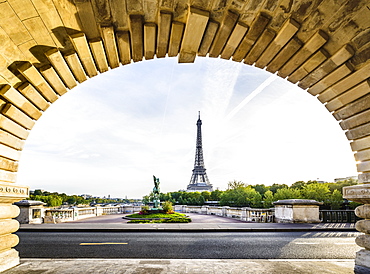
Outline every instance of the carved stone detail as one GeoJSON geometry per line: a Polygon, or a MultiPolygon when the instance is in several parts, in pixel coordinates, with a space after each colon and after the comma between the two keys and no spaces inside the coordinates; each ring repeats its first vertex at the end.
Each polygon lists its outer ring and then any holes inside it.
{"type": "Polygon", "coordinates": [[[370,184],[365,184],[363,185],[357,185],[345,187],[343,189],[343,198],[349,199],[349,200],[357,202],[366,204],[370,204],[370,184]]]}
{"type": "Polygon", "coordinates": [[[13,184],[0,184],[0,201],[3,203],[11,202],[10,203],[18,201],[29,196],[29,187],[25,186],[21,186],[13,184]]]}

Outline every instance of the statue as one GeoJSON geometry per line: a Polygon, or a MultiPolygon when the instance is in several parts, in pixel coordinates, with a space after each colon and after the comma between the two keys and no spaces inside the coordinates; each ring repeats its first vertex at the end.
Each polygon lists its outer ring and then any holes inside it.
{"type": "Polygon", "coordinates": [[[159,196],[160,192],[160,188],[159,186],[160,182],[158,177],[157,179],[153,174],[154,185],[153,192],[152,190],[153,195],[153,199],[154,207],[153,209],[159,209],[160,201],[159,196]]]}

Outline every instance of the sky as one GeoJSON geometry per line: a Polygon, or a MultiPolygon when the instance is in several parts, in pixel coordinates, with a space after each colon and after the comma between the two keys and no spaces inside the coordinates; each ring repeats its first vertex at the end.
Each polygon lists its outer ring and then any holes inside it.
{"type": "Polygon", "coordinates": [[[21,156],[18,175],[18,183],[34,189],[62,192],[69,194],[90,194],[94,196],[140,198],[150,193],[153,186],[153,175],[159,178],[161,189],[163,193],[187,189],[194,165],[196,138],[196,122],[200,111],[202,126],[204,160],[209,180],[215,189],[225,190],[229,181],[237,180],[249,184],[261,184],[270,185],[274,183],[290,185],[296,181],[321,180],[332,182],[336,178],[357,175],[355,161],[348,141],[338,123],[316,98],[286,80],[258,68],[221,59],[197,57],[194,64],[177,64],[177,58],[156,59],[126,65],[89,79],[59,98],[39,119],[31,132],[21,156]]]}

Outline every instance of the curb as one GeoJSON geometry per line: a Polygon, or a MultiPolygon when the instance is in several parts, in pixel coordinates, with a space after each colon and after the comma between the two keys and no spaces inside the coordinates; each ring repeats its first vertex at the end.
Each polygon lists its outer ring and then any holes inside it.
{"type": "Polygon", "coordinates": [[[272,229],[264,228],[214,228],[216,229],[208,228],[199,229],[195,228],[184,229],[168,228],[142,228],[138,229],[130,228],[121,229],[101,228],[47,228],[43,229],[33,228],[21,228],[17,231],[22,232],[81,232],[108,232],[112,233],[133,232],[137,233],[140,232],[172,232],[186,233],[199,232],[246,232],[359,232],[354,228],[340,228],[336,229],[330,228],[319,228],[315,229],[307,228],[294,229],[284,228],[270,228],[272,229]]]}

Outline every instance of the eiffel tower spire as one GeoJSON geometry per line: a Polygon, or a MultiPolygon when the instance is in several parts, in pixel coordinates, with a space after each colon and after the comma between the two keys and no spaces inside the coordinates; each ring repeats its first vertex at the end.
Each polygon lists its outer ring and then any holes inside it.
{"type": "Polygon", "coordinates": [[[203,153],[202,144],[202,137],[201,128],[202,122],[200,118],[200,110],[199,113],[197,124],[197,129],[196,150],[194,167],[191,179],[189,185],[187,186],[187,190],[188,192],[195,191],[210,191],[214,190],[208,179],[204,165],[203,153]]]}

